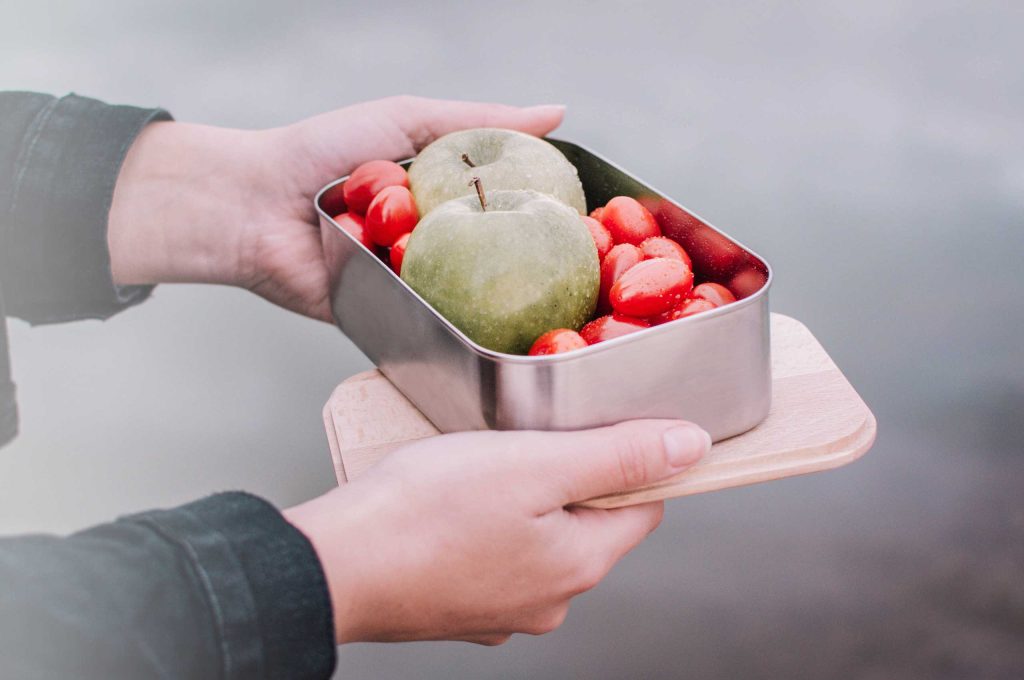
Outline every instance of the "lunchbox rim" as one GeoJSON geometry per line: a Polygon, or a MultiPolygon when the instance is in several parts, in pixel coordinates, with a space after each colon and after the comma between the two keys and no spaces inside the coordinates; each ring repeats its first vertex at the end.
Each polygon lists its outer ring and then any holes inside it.
{"type": "MultiPolygon", "coordinates": [[[[321,188],[313,198],[314,207],[321,219],[325,219],[341,234],[368,255],[434,316],[451,333],[469,350],[480,357],[505,364],[546,365],[568,362],[615,349],[621,346],[642,341],[643,337],[652,337],[670,330],[678,330],[682,324],[692,324],[730,314],[751,305],[757,304],[767,295],[773,281],[773,270],[770,263],[763,257],[650,184],[589,148],[574,141],[545,136],[545,141],[571,144],[641,184],[664,200],[668,200],[698,220],[704,225],[727,239],[763,264],[767,275],[765,282],[756,292],[740,300],[694,315],[681,318],[567,352],[537,356],[510,354],[489,349],[478,344],[453,324],[405,282],[391,267],[338,224],[333,217],[322,209],[320,199],[327,191],[349,179],[350,174],[332,181],[321,188]]],[[[412,163],[415,157],[399,161],[399,165],[405,166],[412,163]]]]}

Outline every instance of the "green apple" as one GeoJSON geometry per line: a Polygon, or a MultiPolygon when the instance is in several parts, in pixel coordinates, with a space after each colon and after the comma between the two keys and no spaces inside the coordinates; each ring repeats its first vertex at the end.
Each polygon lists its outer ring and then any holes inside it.
{"type": "Polygon", "coordinates": [[[450,133],[436,140],[421,151],[409,169],[409,183],[422,217],[446,201],[473,193],[470,183],[474,177],[479,177],[487,190],[528,189],[551,195],[582,214],[586,214],[586,200],[576,169],[559,150],[549,143],[534,136],[512,130],[492,128],[477,128],[450,133]]]}
{"type": "Polygon", "coordinates": [[[420,221],[407,243],[400,277],[441,314],[476,343],[499,352],[525,354],[538,336],[557,327],[577,330],[594,314],[600,279],[596,246],[580,215],[560,201],[536,191],[504,190],[486,192],[486,210],[476,195],[450,200],[435,208],[420,221]]]}

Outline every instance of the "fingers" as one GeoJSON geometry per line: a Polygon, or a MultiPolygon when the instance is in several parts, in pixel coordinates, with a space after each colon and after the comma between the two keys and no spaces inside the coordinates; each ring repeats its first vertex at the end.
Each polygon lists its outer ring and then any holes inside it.
{"type": "Polygon", "coordinates": [[[414,150],[418,151],[435,139],[451,132],[464,129],[480,127],[493,127],[513,129],[542,137],[557,127],[564,117],[565,107],[557,105],[546,105],[527,107],[518,107],[500,104],[431,99],[415,97],[395,97],[376,102],[402,131],[411,144],[414,150]]]}
{"type": "Polygon", "coordinates": [[[578,432],[532,433],[530,444],[522,454],[523,462],[538,475],[550,481],[555,507],[654,483],[683,471],[694,464],[710,450],[711,442],[709,435],[697,425],[683,421],[657,420],[628,421],[614,426],[578,432]]]}
{"type": "Polygon", "coordinates": [[[506,642],[511,638],[511,634],[507,633],[495,633],[491,634],[482,634],[456,638],[456,640],[486,646],[500,646],[506,642]]]}
{"type": "Polygon", "coordinates": [[[507,619],[502,622],[502,630],[485,632],[457,638],[459,640],[489,646],[501,645],[509,639],[513,633],[519,633],[536,636],[545,635],[559,628],[566,620],[570,606],[570,596],[562,600],[512,619],[507,619]]]}
{"type": "Polygon", "coordinates": [[[608,510],[579,507],[573,507],[567,511],[577,523],[581,567],[573,591],[577,593],[589,590],[604,578],[617,561],[634,548],[658,527],[663,517],[664,503],[660,501],[638,505],[608,510]]]}

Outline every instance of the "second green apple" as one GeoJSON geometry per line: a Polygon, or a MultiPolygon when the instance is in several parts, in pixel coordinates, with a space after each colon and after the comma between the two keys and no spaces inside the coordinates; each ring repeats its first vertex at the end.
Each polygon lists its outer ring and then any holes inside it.
{"type": "Polygon", "coordinates": [[[475,193],[470,181],[475,177],[479,177],[486,191],[523,189],[536,191],[552,196],[582,214],[586,214],[586,199],[576,168],[551,144],[534,136],[511,130],[494,128],[476,128],[448,134],[435,141],[422,150],[409,169],[409,185],[422,217],[445,201],[475,193]]]}

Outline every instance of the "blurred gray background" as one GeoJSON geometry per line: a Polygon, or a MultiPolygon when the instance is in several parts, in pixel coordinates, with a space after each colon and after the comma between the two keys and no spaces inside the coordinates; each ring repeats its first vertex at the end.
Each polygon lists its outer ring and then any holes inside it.
{"type": "MultiPolygon", "coordinates": [[[[649,2],[383,3],[307,2],[7,2],[0,11],[0,87],[87,94],[115,102],[165,106],[181,120],[247,128],[278,125],[352,102],[397,93],[570,106],[561,135],[594,148],[673,196],[767,257],[776,269],[773,308],[805,321],[879,416],[879,443],[862,461],[840,471],[668,502],[665,524],[598,588],[578,599],[565,626],[544,638],[519,637],[497,650],[453,643],[349,646],[341,649],[338,678],[761,678],[1018,678],[1024,676],[1024,291],[1020,264],[1024,255],[1024,12],[1020,3],[880,2],[738,3],[649,2]]],[[[326,491],[334,482],[319,412],[334,385],[369,362],[334,329],[283,312],[244,292],[216,287],[162,286],[149,303],[108,321],[35,328],[12,321],[12,352],[23,412],[23,435],[0,453],[0,532],[67,531],[138,509],[179,503],[214,490],[243,487],[285,506],[326,491]]]]}

